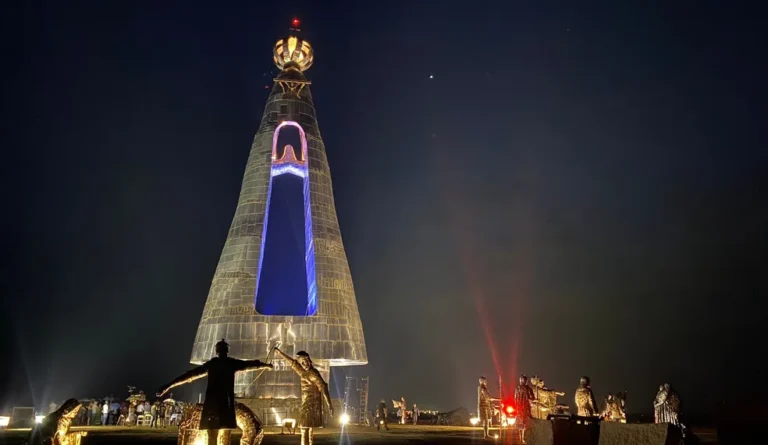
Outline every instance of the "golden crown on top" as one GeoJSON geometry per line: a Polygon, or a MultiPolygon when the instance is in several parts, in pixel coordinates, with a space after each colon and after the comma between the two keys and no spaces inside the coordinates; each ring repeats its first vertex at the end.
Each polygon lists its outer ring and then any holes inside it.
{"type": "Polygon", "coordinates": [[[275,45],[273,51],[273,59],[276,66],[281,70],[291,67],[296,68],[303,72],[312,66],[314,58],[314,53],[310,43],[300,37],[291,36],[278,40],[275,45]]]}

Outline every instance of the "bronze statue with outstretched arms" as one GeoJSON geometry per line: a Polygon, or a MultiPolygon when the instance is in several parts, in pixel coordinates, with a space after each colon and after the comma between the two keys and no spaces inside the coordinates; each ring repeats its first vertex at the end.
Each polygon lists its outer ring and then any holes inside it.
{"type": "MultiPolygon", "coordinates": [[[[158,396],[161,396],[174,387],[182,385],[207,376],[208,383],[199,426],[199,430],[224,430],[237,428],[235,406],[234,381],[236,372],[263,369],[272,369],[272,365],[264,363],[258,360],[241,360],[228,357],[229,345],[222,339],[215,347],[217,356],[202,365],[183,374],[158,390],[158,396]]],[[[208,433],[209,443],[214,443],[218,434],[208,433]]]]}

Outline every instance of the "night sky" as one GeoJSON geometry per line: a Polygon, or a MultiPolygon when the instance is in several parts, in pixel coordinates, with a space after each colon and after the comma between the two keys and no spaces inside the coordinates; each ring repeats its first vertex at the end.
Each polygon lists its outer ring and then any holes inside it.
{"type": "MultiPolygon", "coordinates": [[[[369,366],[343,371],[370,376],[372,400],[404,397],[424,408],[474,407],[477,376],[488,375],[494,393],[499,371],[509,386],[520,372],[540,376],[571,403],[580,375],[590,375],[596,395],[627,389],[629,412],[649,412],[658,384],[668,382],[679,391],[688,412],[710,412],[716,401],[743,384],[765,392],[764,369],[754,361],[765,354],[765,315],[757,302],[768,295],[768,168],[764,14],[740,4],[709,1],[645,2],[443,2],[226,2],[215,8],[186,1],[60,2],[4,2],[2,8],[4,60],[1,180],[3,193],[0,336],[0,408],[72,397],[123,396],[129,383],[150,392],[185,370],[208,289],[233,216],[247,157],[275,73],[270,48],[297,15],[317,55],[308,74],[331,169],[337,208],[367,342],[369,366]]],[[[332,387],[341,392],[343,372],[335,372],[332,387]]]]}

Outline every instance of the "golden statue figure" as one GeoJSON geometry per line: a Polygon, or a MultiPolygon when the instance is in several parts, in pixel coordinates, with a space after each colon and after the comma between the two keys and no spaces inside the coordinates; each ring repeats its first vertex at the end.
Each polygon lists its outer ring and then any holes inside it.
{"type": "Polygon", "coordinates": [[[626,423],[626,409],[627,391],[626,391],[616,393],[614,396],[617,406],[621,414],[619,422],[626,423]]]}
{"type": "Polygon", "coordinates": [[[669,423],[679,427],[681,426],[679,418],[680,410],[680,401],[679,397],[669,384],[664,384],[659,386],[659,391],[654,401],[655,417],[655,423],[669,423]]]}
{"type": "Polygon", "coordinates": [[[531,416],[531,404],[535,397],[531,388],[528,384],[528,379],[526,375],[521,375],[514,392],[515,424],[519,432],[520,442],[525,443],[525,432],[531,416]]]}
{"type": "Polygon", "coordinates": [[[301,431],[301,445],[313,445],[313,428],[323,426],[323,402],[327,403],[330,415],[333,416],[333,409],[327,384],[322,377],[320,373],[312,364],[311,358],[307,352],[301,351],[297,353],[297,359],[293,359],[279,349],[275,348],[276,353],[290,364],[291,368],[298,374],[301,380],[301,405],[299,423],[301,431]]]}
{"type": "Polygon", "coordinates": [[[547,419],[548,414],[555,414],[565,409],[566,407],[557,403],[557,396],[565,396],[565,393],[552,390],[546,387],[544,381],[536,376],[529,379],[533,387],[534,398],[531,402],[531,411],[532,417],[539,419],[547,419]]]}
{"type": "Polygon", "coordinates": [[[46,416],[41,424],[32,429],[28,443],[31,445],[80,445],[81,441],[81,437],[86,436],[88,432],[69,432],[72,421],[76,416],[82,405],[77,399],[67,399],[59,409],[46,416]]]}
{"type": "Polygon", "coordinates": [[[400,417],[399,424],[406,424],[407,414],[407,406],[405,398],[401,397],[399,401],[392,399],[393,408],[398,410],[397,412],[400,417]]]}
{"type": "Polygon", "coordinates": [[[594,396],[590,386],[590,379],[584,375],[580,380],[579,388],[576,390],[575,397],[575,402],[577,409],[577,415],[583,417],[594,417],[598,415],[597,406],[594,396]]]}
{"type": "Polygon", "coordinates": [[[382,399],[378,405],[377,404],[376,411],[376,425],[377,431],[380,431],[382,424],[388,432],[389,429],[388,424],[386,402],[382,399]]]}
{"type": "Polygon", "coordinates": [[[480,423],[483,431],[483,437],[484,439],[489,437],[489,429],[493,413],[492,402],[498,401],[500,399],[491,397],[490,393],[487,386],[487,378],[481,376],[479,379],[479,384],[477,392],[477,407],[479,423],[480,423]]]}
{"type": "Polygon", "coordinates": [[[215,347],[217,356],[202,365],[183,374],[166,385],[160,388],[157,394],[159,398],[172,388],[208,376],[208,382],[205,399],[197,428],[201,430],[211,430],[207,435],[207,440],[210,445],[226,440],[223,444],[228,444],[229,430],[237,427],[235,408],[234,381],[236,372],[263,369],[272,369],[272,364],[266,364],[258,360],[241,360],[228,357],[229,346],[223,338],[215,347]]]}
{"type": "Polygon", "coordinates": [[[600,416],[604,421],[626,423],[626,415],[624,409],[624,397],[622,393],[617,393],[615,396],[610,393],[604,398],[603,407],[600,416]]]}

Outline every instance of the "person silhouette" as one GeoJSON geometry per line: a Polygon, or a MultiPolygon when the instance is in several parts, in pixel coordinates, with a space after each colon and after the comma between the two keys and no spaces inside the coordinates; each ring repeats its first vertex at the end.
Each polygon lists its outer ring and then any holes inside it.
{"type": "Polygon", "coordinates": [[[183,374],[158,390],[157,396],[161,397],[172,388],[182,385],[207,376],[208,380],[199,429],[208,431],[208,444],[216,444],[219,436],[224,430],[237,429],[235,409],[234,381],[236,372],[264,369],[272,369],[273,365],[264,363],[258,360],[241,360],[228,357],[229,347],[228,343],[223,339],[215,345],[216,356],[207,362],[183,374]]]}

